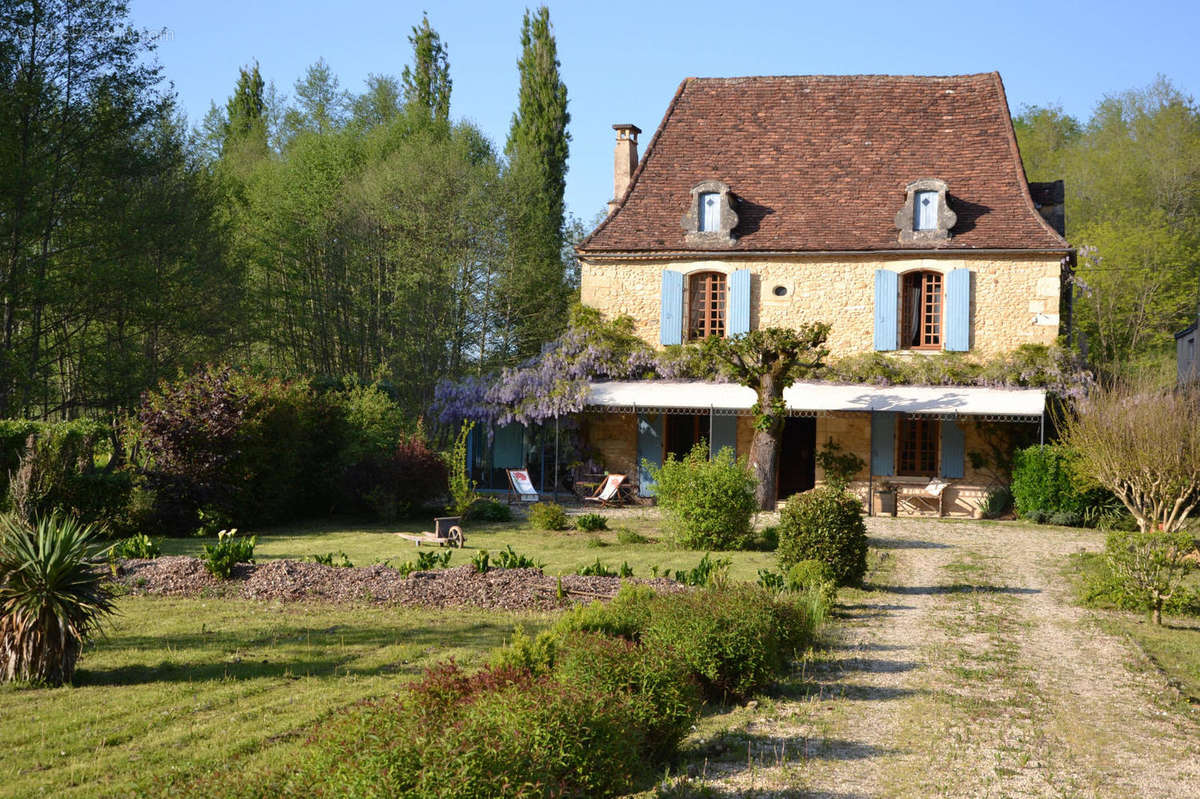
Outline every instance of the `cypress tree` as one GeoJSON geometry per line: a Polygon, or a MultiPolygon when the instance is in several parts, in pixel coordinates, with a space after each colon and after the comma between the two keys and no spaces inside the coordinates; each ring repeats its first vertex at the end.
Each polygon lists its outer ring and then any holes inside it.
{"type": "Polygon", "coordinates": [[[438,33],[432,29],[427,16],[423,16],[422,23],[412,28],[412,33],[408,38],[413,47],[414,61],[412,68],[405,66],[402,73],[403,98],[407,107],[440,122],[448,121],[452,82],[449,75],[448,54],[438,33]]]}
{"type": "Polygon", "coordinates": [[[518,106],[512,121],[507,142],[508,262],[500,296],[509,331],[508,357],[519,359],[536,354],[544,341],[549,340],[565,329],[568,294],[563,259],[564,195],[569,136],[568,131],[567,90],[559,74],[560,65],[547,7],[543,5],[534,12],[525,11],[521,35],[522,53],[518,63],[520,82],[518,106]]]}
{"type": "Polygon", "coordinates": [[[228,154],[231,147],[237,145],[244,145],[253,150],[265,152],[267,145],[266,113],[267,109],[264,93],[265,85],[258,66],[256,61],[252,67],[239,69],[239,76],[233,95],[227,100],[227,113],[222,150],[228,154]]]}

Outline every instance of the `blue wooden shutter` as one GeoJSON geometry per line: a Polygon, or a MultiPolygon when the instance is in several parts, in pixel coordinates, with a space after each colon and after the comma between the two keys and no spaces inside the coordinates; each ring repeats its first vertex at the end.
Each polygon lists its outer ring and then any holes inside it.
{"type": "Polygon", "coordinates": [[[681,344],[683,323],[682,319],[683,303],[683,277],[682,273],[670,270],[663,270],[662,275],[660,318],[660,341],[663,346],[681,344]]]}
{"type": "Polygon", "coordinates": [[[950,351],[968,351],[970,347],[970,305],[971,273],[969,269],[955,269],[950,272],[947,278],[946,295],[946,334],[943,349],[950,351]]]}
{"type": "Polygon", "coordinates": [[[894,461],[896,422],[896,414],[892,412],[877,412],[872,415],[871,424],[871,468],[872,474],[882,476],[889,476],[894,474],[894,461]]]}
{"type": "Polygon", "coordinates": [[[732,415],[726,415],[714,414],[711,419],[710,437],[711,435],[710,452],[714,457],[722,449],[728,447],[736,454],[737,422],[739,417],[732,415]]]}
{"type": "Polygon", "coordinates": [[[891,351],[898,349],[898,308],[899,304],[898,281],[898,274],[890,270],[877,270],[875,274],[875,316],[874,345],[876,351],[891,351]]]}
{"type": "Polygon", "coordinates": [[[644,497],[654,496],[653,483],[645,462],[661,468],[663,455],[663,414],[639,414],[637,421],[637,447],[639,494],[644,497]]]}
{"type": "Polygon", "coordinates": [[[750,328],[751,281],[749,270],[744,269],[733,272],[730,283],[730,291],[727,309],[728,324],[727,335],[732,336],[742,335],[749,332],[750,328]]]}
{"type": "Polygon", "coordinates": [[[945,478],[957,479],[964,477],[964,455],[965,451],[964,432],[956,422],[949,420],[943,420],[940,425],[941,431],[941,476],[945,478]]]}

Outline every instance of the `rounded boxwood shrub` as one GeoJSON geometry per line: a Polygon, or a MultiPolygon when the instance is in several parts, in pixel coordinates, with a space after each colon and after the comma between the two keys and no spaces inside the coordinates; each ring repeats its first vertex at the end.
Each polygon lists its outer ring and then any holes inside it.
{"type": "Polygon", "coordinates": [[[829,566],[838,585],[859,585],[866,571],[867,537],[861,502],[847,492],[824,486],[791,497],[781,512],[777,555],[781,569],[787,573],[797,563],[807,560],[817,560],[829,566]]]}
{"type": "Polygon", "coordinates": [[[745,461],[738,461],[730,449],[726,448],[710,459],[708,445],[701,441],[680,461],[670,455],[660,469],[649,464],[658,503],[665,511],[668,530],[677,545],[689,549],[720,550],[745,549],[753,539],[751,520],[757,508],[755,500],[755,481],[745,461]]]}
{"type": "Polygon", "coordinates": [[[552,502],[539,502],[531,505],[528,512],[529,523],[534,529],[550,531],[559,531],[567,529],[569,525],[565,510],[562,506],[552,502]]]}

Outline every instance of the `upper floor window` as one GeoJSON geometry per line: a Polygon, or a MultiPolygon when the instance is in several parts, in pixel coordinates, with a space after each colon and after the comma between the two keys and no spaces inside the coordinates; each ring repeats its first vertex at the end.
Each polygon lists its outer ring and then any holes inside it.
{"type": "Polygon", "coordinates": [[[940,272],[920,271],[903,275],[902,292],[902,331],[901,346],[906,348],[942,349],[942,330],[943,276],[940,272]]]}
{"type": "Polygon", "coordinates": [[[917,191],[914,198],[914,214],[913,227],[914,231],[925,231],[937,229],[938,191],[917,191]]]}
{"type": "Polygon", "coordinates": [[[705,272],[691,275],[688,284],[688,339],[700,339],[712,336],[724,336],[726,332],[726,306],[727,292],[726,275],[719,272],[705,272]]]}
{"type": "Polygon", "coordinates": [[[681,220],[685,243],[689,246],[700,248],[727,248],[733,246],[736,240],[731,231],[738,225],[738,216],[734,207],[735,202],[729,186],[722,181],[711,179],[702,181],[692,187],[686,212],[681,220]]]}
{"type": "Polygon", "coordinates": [[[698,232],[717,232],[720,228],[720,194],[715,192],[704,192],[699,195],[698,226],[698,232]]]}
{"type": "Polygon", "coordinates": [[[947,182],[935,178],[921,178],[906,185],[906,201],[896,215],[894,221],[899,231],[899,242],[903,244],[934,245],[951,237],[951,230],[957,222],[957,214],[949,207],[947,182]]]}

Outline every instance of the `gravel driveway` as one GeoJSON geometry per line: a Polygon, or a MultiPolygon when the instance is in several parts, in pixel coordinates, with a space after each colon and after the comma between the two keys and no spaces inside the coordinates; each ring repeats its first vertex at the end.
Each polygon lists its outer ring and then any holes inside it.
{"type": "Polygon", "coordinates": [[[1072,605],[1062,572],[1068,553],[1103,547],[1097,532],[1002,523],[869,519],[872,542],[884,559],[875,584],[848,597],[839,612],[830,651],[810,668],[808,688],[795,697],[732,713],[725,729],[699,744],[696,760],[699,779],[718,796],[907,797],[1200,797],[1200,721],[1132,645],[1098,630],[1091,612],[1072,605]]]}

